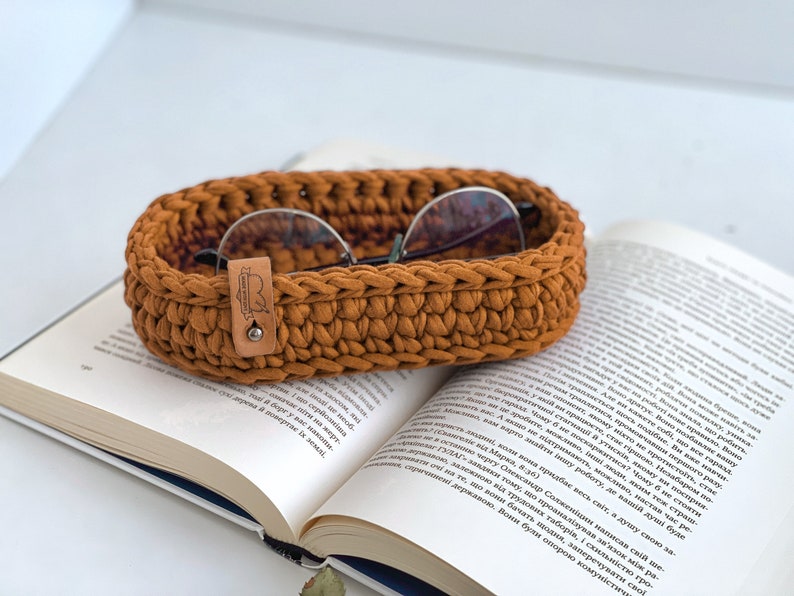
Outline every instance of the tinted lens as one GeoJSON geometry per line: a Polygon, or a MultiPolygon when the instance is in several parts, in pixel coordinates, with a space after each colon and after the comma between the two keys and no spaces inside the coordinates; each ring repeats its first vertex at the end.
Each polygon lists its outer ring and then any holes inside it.
{"type": "Polygon", "coordinates": [[[219,244],[218,253],[229,259],[251,258],[265,256],[270,257],[272,271],[276,273],[288,273],[296,271],[303,271],[337,265],[348,265],[356,262],[347,244],[327,223],[312,214],[298,210],[283,208],[277,208],[252,213],[240,219],[229,228],[219,244]]]}
{"type": "Polygon", "coordinates": [[[483,187],[468,187],[449,192],[436,198],[421,209],[404,236],[401,260],[420,259],[438,260],[483,258],[520,252],[525,248],[524,236],[517,210],[508,197],[498,191],[483,187]]]}

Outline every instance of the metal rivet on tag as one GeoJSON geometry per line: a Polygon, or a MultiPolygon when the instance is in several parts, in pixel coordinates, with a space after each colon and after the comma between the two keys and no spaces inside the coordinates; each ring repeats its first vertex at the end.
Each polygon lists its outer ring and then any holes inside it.
{"type": "Polygon", "coordinates": [[[258,326],[254,326],[247,332],[248,338],[252,341],[257,342],[262,339],[264,334],[262,329],[258,326]]]}

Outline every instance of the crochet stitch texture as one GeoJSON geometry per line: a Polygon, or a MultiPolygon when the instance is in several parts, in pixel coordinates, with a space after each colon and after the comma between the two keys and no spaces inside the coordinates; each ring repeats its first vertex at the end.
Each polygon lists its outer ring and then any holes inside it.
{"type": "Polygon", "coordinates": [[[133,325],[145,346],[162,360],[192,374],[211,379],[256,384],[312,377],[441,365],[477,363],[532,355],[558,341],[574,323],[585,282],[584,228],[576,211],[549,189],[502,171],[443,169],[304,172],[271,172],[211,181],[159,197],[141,214],[128,235],[125,300],[131,309],[133,325]],[[343,235],[359,258],[388,252],[395,234],[403,232],[419,208],[440,193],[470,185],[488,186],[504,193],[514,201],[529,201],[542,212],[538,226],[525,230],[528,249],[518,254],[475,260],[420,261],[375,266],[363,265],[272,275],[277,333],[274,353],[244,359],[237,354],[232,341],[229,284],[225,270],[216,276],[213,268],[193,262],[195,250],[216,246],[224,231],[237,219],[256,210],[282,206],[302,209],[319,215],[343,235]]]}

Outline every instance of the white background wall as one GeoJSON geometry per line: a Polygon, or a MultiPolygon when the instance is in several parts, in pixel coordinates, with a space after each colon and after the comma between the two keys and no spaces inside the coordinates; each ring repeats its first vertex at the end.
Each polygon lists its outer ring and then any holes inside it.
{"type": "Polygon", "coordinates": [[[334,2],[311,0],[171,0],[176,4],[210,7],[269,19],[386,37],[508,53],[520,58],[540,58],[710,78],[719,80],[794,88],[794,2],[783,0],[490,0],[405,0],[398,1],[338,0],[334,2]]]}
{"type": "MultiPolygon", "coordinates": [[[[220,19],[225,11],[289,28],[318,28],[347,37],[384,41],[410,40],[424,47],[432,45],[468,52],[498,54],[509,60],[544,62],[556,67],[581,66],[625,70],[640,74],[694,77],[712,84],[757,88],[760,92],[794,94],[794,3],[789,0],[564,0],[488,0],[406,0],[383,2],[368,0],[188,0],[147,0],[147,4],[172,4],[218,12],[220,19]]],[[[0,180],[14,165],[134,11],[136,0],[0,0],[0,180]]]]}

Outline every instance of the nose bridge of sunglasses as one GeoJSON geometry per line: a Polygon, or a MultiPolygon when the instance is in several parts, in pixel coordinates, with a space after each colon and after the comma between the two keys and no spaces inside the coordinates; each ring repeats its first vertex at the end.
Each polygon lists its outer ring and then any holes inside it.
{"type": "Polygon", "coordinates": [[[402,255],[403,251],[403,243],[404,235],[400,233],[401,234],[397,234],[393,242],[392,247],[389,253],[388,258],[388,263],[395,263],[399,261],[402,255]]]}

